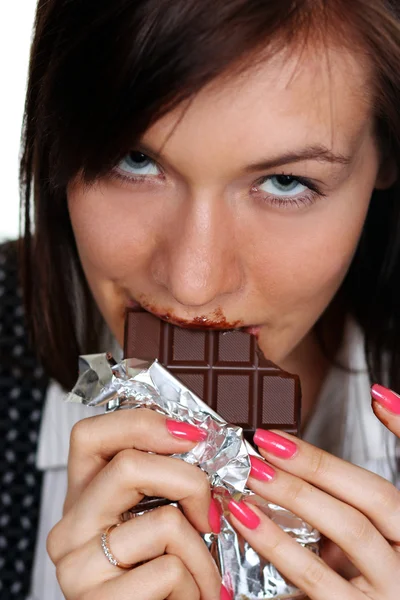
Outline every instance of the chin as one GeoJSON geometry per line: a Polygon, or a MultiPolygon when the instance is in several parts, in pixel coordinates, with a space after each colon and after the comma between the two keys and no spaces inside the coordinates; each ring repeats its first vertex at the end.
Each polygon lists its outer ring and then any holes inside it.
{"type": "Polygon", "coordinates": [[[301,337],[298,338],[290,334],[291,332],[284,330],[277,332],[278,331],[271,332],[271,330],[266,327],[262,328],[258,337],[258,341],[260,348],[267,359],[277,364],[278,366],[288,358],[301,341],[301,337]]]}

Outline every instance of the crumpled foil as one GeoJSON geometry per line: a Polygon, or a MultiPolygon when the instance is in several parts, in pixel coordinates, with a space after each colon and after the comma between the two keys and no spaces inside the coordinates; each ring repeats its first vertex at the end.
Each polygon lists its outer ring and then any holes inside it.
{"type": "MultiPolygon", "coordinates": [[[[254,495],[246,486],[250,470],[249,455],[260,456],[243,437],[241,428],[228,424],[205,403],[178,380],[156,360],[150,364],[130,358],[117,364],[108,353],[80,357],[78,381],[66,401],[92,406],[106,406],[106,412],[124,409],[146,408],[154,410],[171,418],[193,424],[207,431],[207,440],[199,443],[189,452],[173,456],[200,467],[207,475],[216,497],[224,511],[227,496],[234,497],[238,501],[245,496],[251,496],[251,501],[300,544],[318,554],[320,536],[319,532],[289,511],[254,495]]],[[[230,525],[225,512],[222,516],[221,534],[204,534],[203,538],[218,566],[224,583],[233,593],[236,600],[299,599],[306,597],[304,593],[284,578],[271,563],[263,559],[230,525]]]]}

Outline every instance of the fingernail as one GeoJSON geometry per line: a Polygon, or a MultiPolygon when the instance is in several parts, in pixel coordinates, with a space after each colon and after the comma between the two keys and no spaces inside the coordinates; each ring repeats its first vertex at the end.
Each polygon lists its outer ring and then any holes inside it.
{"type": "Polygon", "coordinates": [[[258,446],[277,457],[286,459],[291,458],[295,455],[298,449],[296,444],[284,437],[273,432],[260,429],[257,429],[254,436],[254,441],[258,446]]]}
{"type": "Polygon", "coordinates": [[[395,414],[400,414],[400,397],[397,393],[383,386],[378,384],[374,384],[371,389],[371,397],[389,411],[395,414]]]}
{"type": "Polygon", "coordinates": [[[221,523],[222,509],[220,504],[212,497],[209,509],[208,518],[211,529],[214,534],[219,534],[221,530],[221,523]]]}
{"type": "Polygon", "coordinates": [[[244,501],[238,502],[232,499],[228,504],[228,508],[232,515],[236,518],[246,527],[253,530],[257,528],[260,524],[260,520],[258,516],[254,512],[244,501]]]}
{"type": "Polygon", "coordinates": [[[274,477],[276,473],[274,469],[262,460],[254,456],[250,456],[250,460],[251,466],[250,476],[251,476],[258,480],[263,481],[271,481],[274,477]]]}
{"type": "Polygon", "coordinates": [[[233,600],[233,596],[223,584],[221,586],[220,596],[220,600],[233,600]]]}
{"type": "Polygon", "coordinates": [[[204,441],[207,437],[207,432],[194,425],[184,422],[167,419],[166,423],[169,433],[174,436],[182,440],[197,442],[204,441]]]}

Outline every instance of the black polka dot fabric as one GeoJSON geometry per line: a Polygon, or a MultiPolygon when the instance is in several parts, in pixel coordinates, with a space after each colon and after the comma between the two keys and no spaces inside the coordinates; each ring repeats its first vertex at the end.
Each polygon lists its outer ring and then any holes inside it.
{"type": "Polygon", "coordinates": [[[43,404],[48,381],[29,347],[25,328],[21,294],[18,284],[16,253],[14,243],[0,245],[0,600],[25,600],[29,593],[38,522],[42,475],[35,467],[36,452],[43,404]]]}

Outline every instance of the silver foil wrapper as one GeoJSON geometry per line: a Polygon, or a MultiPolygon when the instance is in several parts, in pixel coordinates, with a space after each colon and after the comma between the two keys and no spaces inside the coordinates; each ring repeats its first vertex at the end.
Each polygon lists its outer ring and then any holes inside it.
{"type": "MultiPolygon", "coordinates": [[[[202,469],[208,476],[215,498],[221,502],[221,508],[224,513],[227,496],[240,500],[245,496],[254,503],[289,535],[312,552],[318,553],[320,536],[319,532],[289,511],[254,495],[246,486],[250,470],[250,455],[260,456],[244,439],[240,428],[227,423],[205,403],[156,361],[147,364],[135,359],[128,359],[116,364],[110,355],[97,354],[80,357],[80,374],[76,385],[65,401],[92,406],[105,406],[107,412],[130,409],[143,408],[154,410],[171,418],[196,425],[207,431],[207,439],[195,446],[192,451],[174,456],[202,469]]],[[[304,598],[305,594],[284,578],[271,563],[265,560],[231,527],[226,512],[222,515],[221,534],[207,534],[203,537],[220,570],[224,583],[233,593],[235,599],[246,600],[304,598]]]]}

